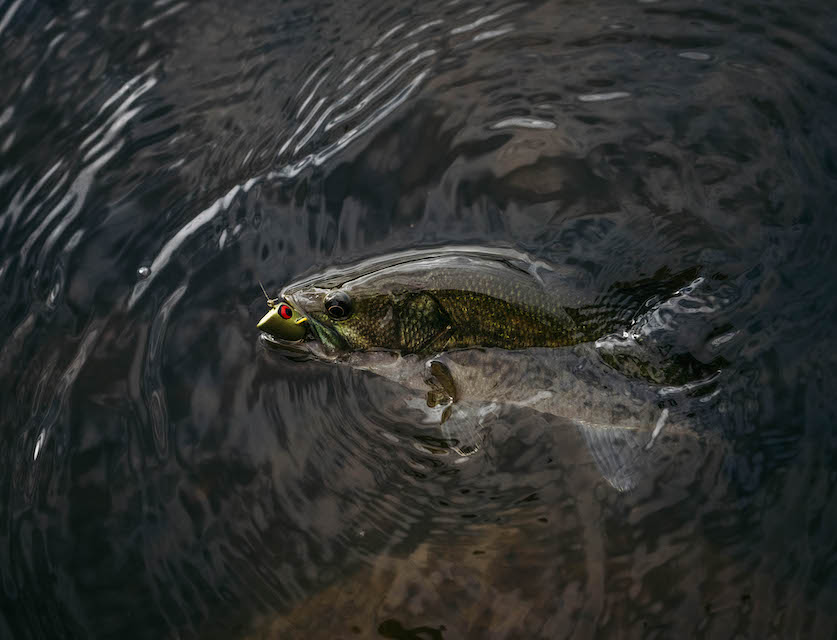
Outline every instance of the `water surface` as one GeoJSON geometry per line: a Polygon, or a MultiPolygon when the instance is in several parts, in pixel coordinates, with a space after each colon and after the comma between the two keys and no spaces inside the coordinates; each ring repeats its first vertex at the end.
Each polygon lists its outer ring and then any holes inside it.
{"type": "Polygon", "coordinates": [[[837,476],[833,405],[837,304],[834,204],[837,193],[837,12],[826,3],[625,2],[443,2],[125,3],[7,0],[0,7],[0,538],[0,638],[509,638],[832,637],[837,623],[837,476]],[[698,270],[698,287],[654,300],[635,332],[673,356],[722,373],[714,421],[633,492],[619,494],[603,480],[573,428],[522,409],[502,413],[477,454],[463,458],[405,407],[404,390],[372,375],[278,357],[261,345],[255,325],[265,308],[258,281],[274,292],[301,272],[398,250],[453,244],[514,247],[548,263],[582,269],[593,288],[698,270]]]}

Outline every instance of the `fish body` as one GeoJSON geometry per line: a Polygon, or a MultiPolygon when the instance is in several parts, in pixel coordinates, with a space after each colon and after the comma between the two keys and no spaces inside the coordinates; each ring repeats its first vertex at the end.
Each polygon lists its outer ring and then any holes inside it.
{"type": "Polygon", "coordinates": [[[434,382],[431,378],[445,376],[450,379],[438,385],[443,389],[447,384],[447,397],[462,406],[483,406],[490,403],[526,407],[539,412],[593,426],[640,430],[646,427],[654,428],[664,409],[671,405],[668,398],[676,397],[678,388],[636,382],[602,363],[593,344],[584,344],[556,349],[538,348],[521,350],[481,349],[458,350],[434,356],[429,359],[415,355],[400,356],[389,352],[359,352],[348,357],[344,363],[354,369],[367,371],[396,382],[409,389],[426,392],[434,382]]]}
{"type": "Polygon", "coordinates": [[[623,491],[633,488],[647,468],[670,450],[680,438],[696,436],[694,417],[690,413],[689,395],[705,383],[695,386],[663,386],[630,379],[602,363],[592,343],[568,347],[515,350],[477,348],[452,351],[427,359],[414,354],[403,356],[390,352],[356,352],[340,362],[354,369],[373,373],[424,395],[428,411],[438,409],[443,433],[460,453],[478,450],[485,418],[501,407],[520,407],[558,418],[576,426],[599,470],[612,486],[623,491]]]}
{"type": "Polygon", "coordinates": [[[318,273],[286,286],[281,293],[282,304],[291,307],[294,327],[306,327],[305,338],[291,341],[289,325],[280,325],[270,313],[259,324],[272,343],[318,359],[373,373],[420,393],[427,408],[439,410],[439,422],[453,438],[473,441],[478,428],[475,419],[486,406],[505,405],[523,407],[574,422],[588,445],[596,464],[611,484],[621,490],[633,487],[639,460],[654,445],[664,428],[670,433],[689,430],[682,402],[691,390],[688,386],[675,388],[629,378],[604,362],[597,352],[593,341],[625,326],[635,311],[609,302],[610,298],[624,301],[626,296],[592,292],[581,271],[554,268],[516,251],[453,247],[442,249],[404,252],[318,273]]]}
{"type": "Polygon", "coordinates": [[[335,354],[375,349],[389,350],[403,354],[428,354],[474,347],[493,347],[507,349],[566,346],[593,340],[623,324],[626,318],[609,313],[606,307],[598,306],[582,286],[583,274],[566,270],[560,271],[515,251],[454,247],[443,249],[405,252],[364,262],[350,268],[329,270],[285,287],[280,297],[310,320],[314,336],[335,354]],[[328,304],[335,300],[344,302],[345,310],[328,304]],[[328,309],[339,310],[336,318],[328,309]]]}

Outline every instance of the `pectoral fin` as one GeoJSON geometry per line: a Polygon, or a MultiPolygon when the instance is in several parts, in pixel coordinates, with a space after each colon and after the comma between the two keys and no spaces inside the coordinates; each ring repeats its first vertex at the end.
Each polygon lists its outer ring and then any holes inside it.
{"type": "Polygon", "coordinates": [[[497,406],[492,403],[481,407],[465,406],[459,404],[454,407],[448,407],[449,415],[441,426],[442,433],[453,451],[462,457],[472,456],[482,448],[487,436],[487,423],[497,414],[497,406]]]}
{"type": "Polygon", "coordinates": [[[578,429],[584,439],[599,470],[605,479],[615,488],[620,491],[628,491],[637,485],[644,460],[642,460],[648,440],[648,436],[634,429],[578,422],[578,429]]]}
{"type": "Polygon", "coordinates": [[[439,360],[431,360],[426,363],[425,376],[425,381],[430,388],[427,393],[427,403],[429,407],[434,407],[440,405],[448,405],[452,404],[458,400],[458,396],[456,386],[449,368],[444,363],[439,360]]]}
{"type": "Polygon", "coordinates": [[[439,419],[443,434],[453,450],[461,456],[470,456],[477,452],[483,439],[480,426],[481,421],[484,416],[475,414],[472,410],[463,408],[456,404],[459,399],[456,383],[448,366],[438,358],[426,362],[425,381],[429,388],[426,395],[426,403],[429,408],[440,410],[439,419]]]}

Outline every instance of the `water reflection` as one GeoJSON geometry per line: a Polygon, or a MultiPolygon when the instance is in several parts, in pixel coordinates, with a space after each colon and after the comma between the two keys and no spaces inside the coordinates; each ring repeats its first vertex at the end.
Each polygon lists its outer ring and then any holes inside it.
{"type": "Polygon", "coordinates": [[[212,3],[96,4],[82,9],[66,3],[13,0],[0,9],[0,333],[1,637],[432,637],[668,637],[738,633],[755,637],[827,637],[835,625],[834,411],[829,400],[835,362],[834,171],[835,14],[829,7],[666,2],[542,3],[259,3],[230,7],[212,3]],[[280,359],[263,348],[254,327],[264,308],[258,281],[275,290],[306,270],[412,247],[466,244],[515,246],[547,262],[582,270],[593,289],[699,268],[702,279],[673,297],[652,299],[640,323],[600,344],[625,368],[638,343],[658,360],[726,371],[714,436],[690,441],[644,484],[623,495],[609,488],[572,428],[521,407],[494,415],[476,454],[462,457],[405,402],[401,386],[366,374],[280,359]]]}

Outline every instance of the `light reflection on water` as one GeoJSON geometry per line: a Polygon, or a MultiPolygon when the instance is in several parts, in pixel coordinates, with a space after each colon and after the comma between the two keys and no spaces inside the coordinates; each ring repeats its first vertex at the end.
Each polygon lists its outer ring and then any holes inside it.
{"type": "Polygon", "coordinates": [[[302,3],[235,6],[173,2],[88,6],[15,0],[0,7],[0,275],[1,637],[561,637],[828,636],[836,622],[833,378],[835,134],[835,14],[830,8],[666,2],[542,3],[302,3]],[[634,491],[619,494],[604,481],[570,425],[521,409],[500,409],[477,453],[463,458],[407,404],[403,388],[371,375],[278,357],[262,347],[254,326],[265,306],[257,280],[273,291],[306,270],[410,247],[467,244],[515,246],[551,264],[579,268],[598,289],[698,268],[703,281],[653,304],[629,332],[601,344],[627,367],[637,345],[659,347],[661,361],[723,368],[723,411],[707,437],[691,440],[634,491]]]}

